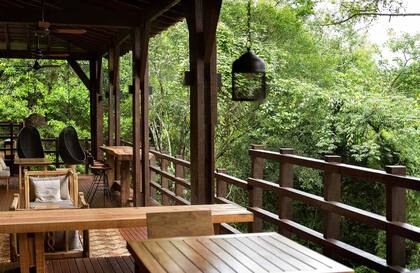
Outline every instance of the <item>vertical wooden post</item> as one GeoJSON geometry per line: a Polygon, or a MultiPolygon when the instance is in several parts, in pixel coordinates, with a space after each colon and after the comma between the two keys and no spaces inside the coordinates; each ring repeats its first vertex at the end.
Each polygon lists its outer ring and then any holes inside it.
{"type": "MultiPolygon", "coordinates": [[[[404,188],[388,185],[386,185],[386,217],[388,221],[406,222],[406,191],[404,188]]],[[[406,257],[405,253],[406,251],[405,242],[404,238],[393,234],[389,230],[386,233],[386,259],[388,265],[399,266],[404,267],[406,263],[406,257]]],[[[385,169],[387,173],[397,175],[406,176],[406,166],[386,166],[385,169]]]]}
{"type": "Polygon", "coordinates": [[[114,64],[115,58],[115,52],[113,47],[110,47],[108,52],[108,69],[109,75],[108,79],[109,79],[108,101],[108,140],[107,144],[111,147],[114,143],[115,124],[114,107],[114,86],[115,84],[114,79],[115,68],[114,64]]]}
{"type": "MultiPolygon", "coordinates": [[[[325,170],[324,173],[323,183],[324,197],[325,201],[341,201],[341,174],[327,170],[325,170]]],[[[340,239],[340,225],[341,219],[340,215],[330,212],[325,212],[324,217],[324,238],[329,239],[340,239]]],[[[325,161],[331,163],[341,163],[341,157],[334,155],[325,155],[325,161]]],[[[328,255],[332,255],[332,253],[324,249],[324,253],[328,255]]]]}
{"type": "MultiPolygon", "coordinates": [[[[168,162],[166,159],[162,158],[161,159],[161,165],[160,167],[161,171],[166,172],[168,171],[168,162]]],[[[162,188],[168,189],[169,187],[168,179],[162,175],[160,176],[161,184],[162,188]]],[[[162,205],[169,205],[169,199],[167,195],[162,194],[162,205]]],[[[168,153],[164,152],[162,153],[166,154],[168,153]]]]}
{"type": "Polygon", "coordinates": [[[134,206],[146,206],[150,203],[149,196],[150,195],[149,188],[149,139],[148,116],[148,106],[149,96],[147,70],[149,35],[149,25],[145,23],[140,27],[135,27],[132,34],[133,38],[133,97],[132,102],[133,136],[133,192],[134,190],[133,202],[134,206]]]}
{"type": "MultiPolygon", "coordinates": [[[[181,165],[176,163],[175,166],[175,177],[180,178],[184,178],[184,167],[181,165]]],[[[183,186],[178,184],[179,183],[175,183],[175,194],[178,196],[183,196],[184,188],[183,186]]],[[[177,155],[176,158],[181,159],[183,159],[183,156],[181,155],[177,155]]]]}
{"type": "MultiPolygon", "coordinates": [[[[156,189],[154,187],[150,187],[150,198],[156,200],[156,189]]],[[[151,171],[150,172],[150,177],[149,181],[157,182],[156,181],[156,176],[155,172],[151,171]]],[[[156,166],[156,160],[154,155],[150,160],[150,165],[152,166],[156,166]]],[[[150,147],[150,150],[155,150],[155,148],[154,147],[150,147]]]]}
{"type": "Polygon", "coordinates": [[[91,126],[92,148],[92,153],[95,159],[99,160],[103,160],[103,155],[98,148],[98,147],[103,145],[103,105],[102,82],[102,58],[98,57],[90,60],[90,90],[91,112],[91,126]]]}
{"type": "MultiPolygon", "coordinates": [[[[221,197],[225,198],[227,194],[227,184],[224,180],[220,179],[216,179],[216,195],[217,197],[221,197]]],[[[217,169],[217,172],[222,174],[226,174],[226,169],[217,169]]]]}
{"type": "MultiPolygon", "coordinates": [[[[249,207],[257,207],[262,208],[262,202],[263,192],[261,188],[249,186],[248,189],[248,197],[249,207]]],[[[252,157],[251,160],[252,164],[251,177],[257,179],[263,179],[264,171],[264,159],[257,157],[252,157]]],[[[248,232],[257,232],[261,231],[263,227],[263,223],[261,218],[255,218],[253,222],[248,224],[248,232]]],[[[265,150],[264,145],[251,145],[251,149],[265,150]]]]}
{"type": "MultiPolygon", "coordinates": [[[[293,165],[285,162],[280,162],[280,166],[279,187],[288,187],[293,188],[293,176],[294,178],[293,169],[293,165]]],[[[292,201],[290,198],[279,195],[278,202],[278,211],[280,219],[292,219],[292,201]]],[[[290,148],[281,148],[280,151],[281,154],[293,154],[294,150],[290,148]]],[[[285,236],[289,237],[292,235],[288,231],[280,227],[279,226],[278,232],[285,236]]]]}
{"type": "Polygon", "coordinates": [[[188,0],[184,2],[189,33],[190,59],[191,84],[190,101],[190,118],[191,136],[190,140],[191,162],[191,198],[192,204],[200,204],[211,203],[214,195],[213,179],[214,169],[214,129],[216,120],[217,98],[216,46],[216,31],[221,5],[221,0],[208,1],[198,0],[188,0]]]}
{"type": "Polygon", "coordinates": [[[113,63],[114,65],[113,82],[114,104],[114,108],[115,116],[114,120],[115,124],[114,126],[115,134],[115,145],[117,146],[121,145],[121,131],[120,122],[121,118],[120,107],[121,94],[120,89],[120,46],[116,45],[113,50],[114,52],[114,59],[113,63]]]}

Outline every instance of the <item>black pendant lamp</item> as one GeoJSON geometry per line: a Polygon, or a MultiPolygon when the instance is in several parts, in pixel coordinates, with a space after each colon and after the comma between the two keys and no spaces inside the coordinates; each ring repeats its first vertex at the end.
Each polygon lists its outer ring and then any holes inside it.
{"type": "Polygon", "coordinates": [[[232,99],[235,101],[261,101],[265,99],[266,95],[266,73],[264,61],[251,51],[252,42],[251,31],[251,0],[248,0],[247,13],[248,11],[247,40],[247,51],[234,62],[232,66],[232,99]]]}

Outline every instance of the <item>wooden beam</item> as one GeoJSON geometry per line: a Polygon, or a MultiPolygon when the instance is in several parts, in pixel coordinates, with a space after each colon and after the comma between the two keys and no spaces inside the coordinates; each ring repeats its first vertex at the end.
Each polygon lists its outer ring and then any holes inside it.
{"type": "Polygon", "coordinates": [[[108,59],[109,84],[108,97],[108,145],[110,146],[114,145],[115,126],[114,103],[114,97],[115,99],[114,93],[115,79],[114,74],[116,73],[115,68],[115,48],[109,48],[108,59]]]}
{"type": "Polygon", "coordinates": [[[68,59],[67,61],[68,63],[79,78],[83,83],[88,90],[90,90],[91,86],[89,85],[91,84],[89,79],[83,70],[80,65],[76,60],[68,59]]]}
{"type": "Polygon", "coordinates": [[[142,205],[146,206],[150,206],[150,179],[149,152],[150,148],[149,139],[149,120],[148,122],[149,114],[149,88],[148,65],[149,41],[149,37],[150,26],[147,22],[143,27],[142,52],[140,62],[141,68],[140,66],[141,86],[141,120],[140,131],[141,133],[140,140],[142,144],[141,157],[143,159],[141,162],[141,177],[143,193],[142,196],[142,205]]]}
{"type": "MultiPolygon", "coordinates": [[[[54,26],[82,26],[80,25],[95,27],[111,27],[128,29],[130,27],[135,26],[140,24],[142,20],[142,13],[136,10],[121,12],[116,12],[112,9],[106,9],[102,8],[98,5],[91,4],[86,1],[76,0],[68,2],[63,1],[63,9],[48,13],[48,21],[54,22],[54,26]]],[[[0,23],[27,24],[32,24],[40,19],[40,12],[39,8],[31,8],[27,7],[23,8],[18,8],[9,7],[3,8],[0,14],[0,23]]]]}
{"type": "Polygon", "coordinates": [[[121,146],[121,128],[120,124],[121,120],[120,103],[121,98],[120,83],[120,46],[116,45],[114,49],[115,54],[114,55],[114,89],[114,105],[115,117],[114,121],[115,123],[114,127],[115,131],[115,145],[119,146],[120,144],[121,146]]]}
{"type": "Polygon", "coordinates": [[[103,154],[98,147],[103,145],[103,104],[102,81],[102,58],[96,58],[91,60],[90,61],[90,86],[91,114],[91,127],[92,147],[92,151],[93,157],[97,160],[103,160],[103,154]]]}
{"type": "Polygon", "coordinates": [[[30,51],[26,50],[0,50],[0,58],[6,58],[27,59],[47,59],[66,60],[70,59],[77,60],[88,60],[92,58],[92,55],[87,53],[71,53],[60,51],[59,52],[55,51],[49,52],[51,54],[69,54],[69,56],[63,56],[59,57],[55,56],[47,56],[37,57],[33,55],[30,51]]]}
{"type": "Polygon", "coordinates": [[[141,45],[141,31],[140,27],[133,28],[132,36],[133,50],[132,48],[133,66],[133,80],[132,109],[132,113],[133,145],[133,169],[132,174],[133,196],[133,206],[137,207],[141,205],[140,200],[140,194],[142,190],[140,181],[141,173],[140,150],[141,145],[140,144],[140,74],[138,73],[140,65],[141,45]]]}
{"type": "Polygon", "coordinates": [[[158,18],[160,16],[179,3],[182,0],[163,0],[161,1],[156,1],[154,5],[150,8],[148,9],[147,14],[145,20],[147,22],[151,22],[158,18]]]}
{"type": "Polygon", "coordinates": [[[214,150],[214,131],[216,119],[217,99],[216,43],[212,43],[208,44],[207,41],[215,40],[216,31],[217,20],[208,18],[218,18],[218,14],[211,14],[220,12],[220,6],[216,2],[210,10],[207,10],[203,0],[189,0],[184,2],[185,6],[189,31],[190,55],[190,69],[192,82],[190,96],[190,119],[191,135],[190,140],[191,162],[191,170],[192,204],[198,204],[211,203],[213,198],[214,150]],[[205,59],[204,52],[208,52],[209,56],[205,59]]]}
{"type": "Polygon", "coordinates": [[[7,23],[4,27],[5,37],[6,50],[10,50],[10,41],[9,28],[7,23]]]}
{"type": "Polygon", "coordinates": [[[204,1],[204,9],[206,13],[206,16],[204,16],[204,37],[206,46],[205,50],[204,57],[206,61],[210,61],[211,57],[212,57],[213,51],[216,46],[216,36],[217,26],[219,19],[222,2],[222,0],[214,0],[212,1],[204,1]]]}
{"type": "Polygon", "coordinates": [[[148,90],[147,63],[148,59],[149,33],[149,25],[144,23],[139,27],[133,28],[132,36],[133,48],[133,88],[132,109],[133,131],[133,193],[134,191],[133,202],[134,206],[144,206],[149,204],[149,162],[147,159],[149,150],[148,127],[148,123],[147,121],[148,115],[148,90]],[[143,158],[147,160],[142,160],[141,159],[142,154],[145,154],[143,158]]]}

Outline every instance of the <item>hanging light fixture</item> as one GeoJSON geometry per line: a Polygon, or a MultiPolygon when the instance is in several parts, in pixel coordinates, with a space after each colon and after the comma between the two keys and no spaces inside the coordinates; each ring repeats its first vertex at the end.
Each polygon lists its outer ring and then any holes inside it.
{"type": "Polygon", "coordinates": [[[251,51],[252,44],[251,29],[251,0],[248,0],[247,11],[247,51],[234,62],[232,66],[232,99],[235,101],[261,101],[265,99],[266,95],[266,74],[264,61],[251,51]]]}

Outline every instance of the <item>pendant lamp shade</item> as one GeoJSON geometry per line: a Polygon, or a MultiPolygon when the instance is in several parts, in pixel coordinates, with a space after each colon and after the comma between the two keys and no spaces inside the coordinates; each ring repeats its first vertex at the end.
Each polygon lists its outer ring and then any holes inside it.
{"type": "Polygon", "coordinates": [[[249,50],[241,56],[233,63],[232,68],[232,99],[235,101],[261,101],[265,99],[266,95],[266,75],[265,64],[263,60],[249,50]]]}

